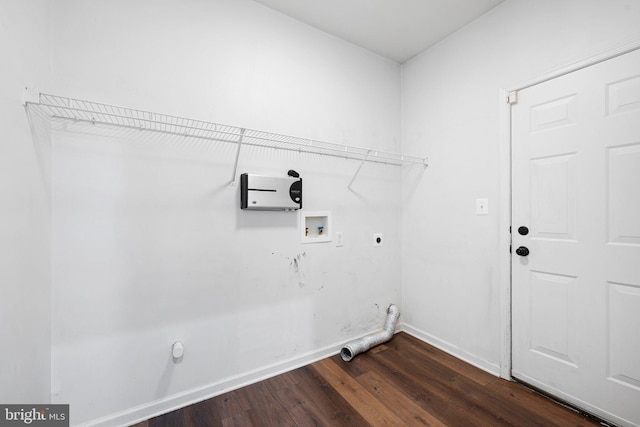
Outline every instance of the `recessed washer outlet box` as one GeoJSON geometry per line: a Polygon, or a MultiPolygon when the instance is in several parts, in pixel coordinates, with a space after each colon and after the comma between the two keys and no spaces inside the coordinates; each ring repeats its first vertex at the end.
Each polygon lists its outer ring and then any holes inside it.
{"type": "Polygon", "coordinates": [[[275,211],[279,210],[292,211],[297,210],[302,208],[302,179],[298,177],[275,177],[244,173],[241,176],[241,209],[246,210],[266,210],[275,211]]]}
{"type": "Polygon", "coordinates": [[[330,242],[332,239],[331,213],[329,211],[311,212],[300,211],[301,243],[311,243],[330,242]]]}

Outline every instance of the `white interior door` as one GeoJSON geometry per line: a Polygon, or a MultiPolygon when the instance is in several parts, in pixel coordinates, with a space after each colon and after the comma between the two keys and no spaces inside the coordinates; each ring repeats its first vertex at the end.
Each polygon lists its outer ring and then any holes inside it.
{"type": "Polygon", "coordinates": [[[640,426],[640,51],[636,51],[517,92],[518,102],[512,106],[512,359],[513,376],[618,424],[640,426]]]}

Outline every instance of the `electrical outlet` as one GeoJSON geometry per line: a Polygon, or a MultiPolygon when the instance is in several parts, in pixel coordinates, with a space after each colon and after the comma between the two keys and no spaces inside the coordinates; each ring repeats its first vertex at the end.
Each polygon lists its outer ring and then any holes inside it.
{"type": "Polygon", "coordinates": [[[383,233],[374,233],[373,236],[373,242],[372,242],[374,247],[379,247],[383,245],[383,233]]]}
{"type": "Polygon", "coordinates": [[[343,232],[339,231],[338,230],[335,234],[336,238],[336,247],[342,247],[343,245],[343,232]]]}

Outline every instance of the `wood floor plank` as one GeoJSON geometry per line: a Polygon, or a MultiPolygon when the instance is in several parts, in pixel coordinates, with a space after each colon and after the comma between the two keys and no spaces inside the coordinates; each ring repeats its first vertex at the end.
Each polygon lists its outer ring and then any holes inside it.
{"type": "MultiPolygon", "coordinates": [[[[439,369],[435,381],[441,381],[445,378],[449,378],[444,384],[450,386],[453,393],[464,394],[476,404],[492,414],[495,418],[508,423],[517,425],[526,419],[531,425],[552,426],[556,425],[551,418],[545,417],[546,413],[538,413],[530,406],[524,405],[518,406],[513,404],[513,400],[496,394],[494,388],[490,393],[485,386],[472,382],[468,376],[459,374],[451,365],[451,361],[459,366],[459,360],[448,355],[448,360],[441,359],[437,360],[425,358],[423,353],[419,351],[413,346],[404,348],[404,354],[413,360],[423,360],[422,366],[430,370],[439,369]]],[[[583,421],[576,419],[569,422],[578,422],[583,421]]],[[[564,424],[570,420],[563,420],[564,424]]],[[[492,383],[497,379],[493,377],[492,383]]]]}
{"type": "Polygon", "coordinates": [[[296,374],[297,370],[292,371],[284,373],[270,378],[263,381],[268,390],[273,394],[274,394],[279,390],[287,388],[296,385],[298,381],[296,374]]]}
{"type": "MultiPolygon", "coordinates": [[[[415,351],[413,346],[402,346],[402,353],[397,357],[404,357],[403,362],[398,363],[405,369],[410,370],[420,377],[424,381],[428,381],[431,386],[437,389],[443,387],[448,390],[451,395],[456,396],[456,405],[460,405],[468,411],[472,411],[483,418],[488,417],[494,424],[541,426],[583,425],[585,418],[575,413],[565,411],[559,425],[552,417],[548,417],[546,411],[538,411],[534,405],[514,405],[513,399],[508,399],[497,394],[495,387],[487,387],[497,381],[515,386],[515,384],[493,377],[492,383],[482,386],[472,381],[465,375],[461,375],[451,368],[450,361],[456,364],[463,363],[449,354],[445,359],[436,360],[424,357],[423,353],[415,351]]],[[[537,404],[545,403],[538,399],[537,404]]],[[[555,404],[557,408],[567,409],[555,404]]],[[[513,390],[520,394],[522,390],[513,390]]]]}
{"type": "Polygon", "coordinates": [[[440,405],[430,407],[437,417],[445,422],[458,424],[479,423],[489,425],[519,425],[526,419],[528,424],[534,426],[550,425],[526,407],[517,408],[509,404],[504,400],[498,399],[483,386],[469,379],[448,367],[446,363],[441,363],[414,353],[410,347],[402,346],[402,351],[397,353],[386,353],[371,359],[391,359],[385,362],[389,367],[396,366],[400,371],[414,376],[414,381],[418,384],[429,384],[429,392],[439,398],[448,399],[448,409],[444,412],[440,405]]]}
{"type": "Polygon", "coordinates": [[[322,406],[317,404],[301,385],[295,385],[289,388],[278,390],[276,397],[283,403],[288,402],[287,409],[292,418],[298,426],[317,426],[338,425],[341,424],[335,420],[339,418],[340,411],[332,413],[323,410],[322,406]]]}
{"type": "Polygon", "coordinates": [[[286,426],[317,426],[360,427],[394,425],[443,427],[447,426],[582,427],[600,426],[597,422],[557,404],[522,386],[496,377],[404,333],[398,333],[388,342],[356,357],[350,362],[345,362],[337,355],[295,370],[140,423],[135,427],[286,426]]]}
{"type": "Polygon", "coordinates": [[[425,346],[423,342],[408,334],[396,334],[394,341],[398,345],[409,345],[414,349],[420,352],[426,357],[442,363],[446,363],[450,368],[481,385],[485,385],[496,379],[493,375],[483,370],[469,364],[433,346],[425,346]]]}
{"type": "Polygon", "coordinates": [[[331,359],[324,359],[324,360],[314,363],[314,367],[344,399],[352,405],[367,421],[373,425],[384,426],[399,426],[403,425],[402,420],[395,415],[390,409],[379,401],[373,396],[353,378],[344,371],[331,359]]]}
{"type": "Polygon", "coordinates": [[[507,404],[517,408],[522,407],[531,409],[539,416],[544,424],[548,426],[569,427],[582,427],[594,425],[594,421],[584,415],[557,404],[549,400],[549,404],[541,405],[541,400],[548,400],[547,398],[519,384],[497,378],[488,386],[495,398],[503,401],[507,404]]]}
{"type": "Polygon", "coordinates": [[[271,396],[264,382],[260,382],[237,390],[237,392],[243,395],[251,404],[251,409],[242,413],[252,419],[260,420],[258,424],[253,422],[244,425],[259,425],[288,426],[294,427],[297,425],[288,412],[279,401],[271,396]]]}
{"type": "Polygon", "coordinates": [[[259,418],[255,415],[253,411],[250,410],[246,411],[242,411],[222,420],[221,427],[241,427],[254,426],[265,425],[260,423],[259,418]]]}
{"type": "Polygon", "coordinates": [[[251,404],[247,399],[245,395],[238,390],[234,390],[216,398],[212,399],[222,419],[230,418],[239,413],[241,413],[251,409],[251,404]]]}
{"type": "Polygon", "coordinates": [[[312,409],[314,413],[319,412],[322,414],[322,419],[329,418],[325,425],[336,426],[360,426],[365,427],[370,425],[357,410],[346,401],[328,382],[316,369],[315,364],[298,369],[304,374],[299,381],[299,385],[304,388],[305,392],[309,397],[313,403],[312,409]]]}
{"type": "Polygon", "coordinates": [[[478,425],[505,426],[509,424],[497,418],[484,408],[478,405],[465,394],[453,389],[447,384],[447,380],[441,381],[437,378],[438,374],[423,370],[419,365],[415,365],[402,354],[395,354],[386,352],[378,357],[369,357],[367,362],[378,364],[376,368],[377,372],[387,372],[386,380],[405,392],[418,404],[447,425],[469,426],[478,425]]]}
{"type": "Polygon", "coordinates": [[[197,425],[201,426],[210,425],[212,426],[217,425],[222,425],[222,419],[214,399],[210,399],[183,408],[183,414],[186,425],[197,425]]]}
{"type": "Polygon", "coordinates": [[[373,372],[368,372],[357,377],[357,381],[367,389],[370,393],[374,395],[396,414],[406,425],[414,425],[438,427],[446,427],[446,425],[411,399],[400,390],[384,380],[381,376],[373,372]]]}
{"type": "MultiPolygon", "coordinates": [[[[284,377],[284,381],[268,382],[268,388],[272,396],[276,398],[287,411],[294,421],[299,426],[313,426],[332,425],[333,419],[331,414],[326,409],[331,406],[324,403],[320,404],[316,403],[317,396],[313,397],[306,391],[309,389],[317,389],[319,385],[315,384],[310,387],[303,382],[307,376],[312,382],[313,376],[309,370],[298,369],[293,372],[273,378],[284,377]]],[[[326,394],[322,393],[322,398],[326,398],[326,394]]],[[[342,403],[346,407],[346,401],[342,403]]],[[[338,414],[339,410],[334,412],[338,414]]]]}
{"type": "Polygon", "coordinates": [[[182,410],[177,410],[164,415],[161,417],[157,417],[149,420],[148,425],[150,427],[182,427],[187,424],[184,418],[184,414],[182,410]]]}
{"type": "Polygon", "coordinates": [[[405,348],[404,355],[412,361],[407,363],[407,366],[412,366],[416,373],[424,374],[426,379],[426,374],[433,375],[429,378],[430,384],[442,387],[449,392],[452,396],[456,396],[456,403],[461,404],[463,408],[485,418],[493,424],[508,425],[518,425],[527,420],[528,425],[541,427],[549,424],[527,407],[515,407],[505,400],[496,397],[494,393],[488,392],[486,386],[481,385],[452,369],[447,363],[443,363],[430,359],[421,359],[419,354],[413,353],[413,348],[405,348]],[[421,360],[423,363],[410,365],[416,360],[421,360]]]}

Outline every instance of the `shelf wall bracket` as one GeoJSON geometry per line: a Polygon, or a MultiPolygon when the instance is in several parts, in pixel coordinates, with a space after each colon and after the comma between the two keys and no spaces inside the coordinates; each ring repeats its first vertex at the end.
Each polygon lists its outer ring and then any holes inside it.
{"type": "Polygon", "coordinates": [[[358,175],[365,162],[366,162],[368,157],[372,150],[368,150],[361,162],[354,175],[349,183],[347,187],[348,190],[351,190],[351,187],[353,183],[358,175]]]}
{"type": "Polygon", "coordinates": [[[240,155],[240,151],[242,146],[243,138],[246,130],[245,128],[241,128],[239,138],[237,143],[237,147],[234,165],[230,184],[231,186],[235,185],[237,170],[240,155]]]}

